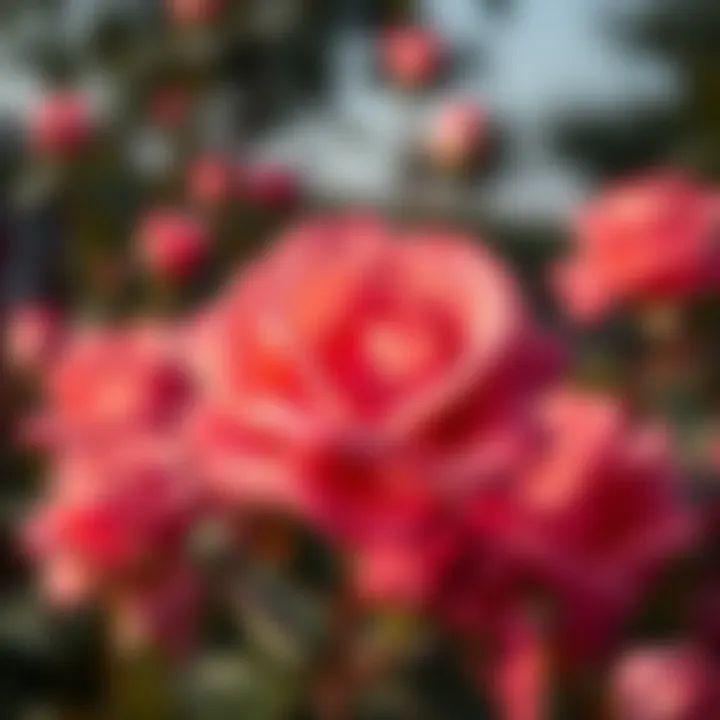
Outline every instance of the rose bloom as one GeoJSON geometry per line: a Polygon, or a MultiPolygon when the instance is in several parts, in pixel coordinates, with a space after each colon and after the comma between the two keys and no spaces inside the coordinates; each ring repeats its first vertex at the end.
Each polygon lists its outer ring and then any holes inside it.
{"type": "Polygon", "coordinates": [[[45,440],[52,448],[79,444],[86,445],[108,439],[113,442],[122,433],[142,434],[151,431],[171,431],[180,423],[192,400],[192,379],[177,350],[172,330],[151,325],[110,330],[80,329],[69,337],[61,355],[48,370],[43,380],[45,402],[41,414],[33,422],[36,436],[45,440]]]}
{"type": "Polygon", "coordinates": [[[386,74],[392,81],[405,88],[415,90],[426,86],[436,78],[446,61],[446,49],[440,37],[430,29],[419,27],[405,27],[391,30],[383,38],[381,47],[383,67],[386,74]]]}
{"type": "Polygon", "coordinates": [[[191,216],[181,211],[172,209],[160,209],[149,214],[141,224],[138,234],[139,251],[143,262],[150,274],[162,280],[174,283],[185,283],[191,280],[207,262],[209,255],[209,238],[203,226],[191,216]]]}
{"type": "Polygon", "coordinates": [[[611,700],[613,715],[620,720],[709,720],[716,716],[720,701],[720,674],[715,663],[699,649],[689,644],[672,645],[637,648],[625,654],[614,668],[611,700]]]}
{"type": "Polygon", "coordinates": [[[178,450],[161,444],[127,442],[118,435],[118,445],[103,449],[111,452],[88,453],[73,458],[60,454],[53,458],[51,485],[42,503],[31,519],[26,532],[27,548],[39,567],[40,587],[44,597],[53,604],[71,606],[96,601],[108,602],[122,634],[134,633],[133,641],[151,641],[160,644],[175,655],[185,652],[192,636],[196,604],[192,599],[199,592],[188,555],[188,537],[204,506],[196,484],[178,450]]]}
{"type": "Polygon", "coordinates": [[[398,527],[398,517],[408,517],[408,529],[440,501],[454,503],[491,482],[499,481],[518,458],[528,432],[528,404],[556,363],[528,316],[515,283],[502,263],[487,250],[462,237],[444,233],[401,233],[371,218],[353,217],[313,221],[290,232],[269,255],[258,260],[199,323],[207,346],[203,349],[204,399],[196,414],[192,441],[216,494],[240,504],[266,503],[302,512],[341,541],[373,543],[398,527]]]}
{"type": "Polygon", "coordinates": [[[614,643],[625,619],[637,608],[666,564],[691,548],[698,527],[694,516],[681,499],[677,475],[663,434],[657,429],[633,425],[617,402],[564,388],[553,393],[540,405],[542,429],[537,441],[537,448],[516,486],[498,493],[491,502],[484,498],[467,508],[465,553],[454,563],[462,572],[454,578],[443,577],[438,607],[466,625],[473,619],[472,611],[495,598],[497,604],[486,611],[489,618],[501,616],[520,601],[549,615],[559,655],[574,663],[605,653],[614,643]]]}
{"type": "Polygon", "coordinates": [[[217,207],[227,205],[233,197],[235,188],[235,180],[232,166],[222,158],[209,156],[202,158],[192,165],[189,172],[188,183],[188,193],[194,202],[203,207],[217,207]]]}
{"type": "Polygon", "coordinates": [[[171,19],[175,22],[182,25],[195,25],[204,24],[215,20],[224,8],[225,4],[225,0],[167,0],[168,12],[171,19]]]}
{"type": "Polygon", "coordinates": [[[464,169],[476,161],[487,140],[488,120],[484,112],[474,104],[467,102],[459,102],[444,109],[431,129],[426,142],[426,152],[436,166],[454,171],[464,169]]]}
{"type": "Polygon", "coordinates": [[[63,157],[72,157],[88,145],[95,131],[95,119],[86,99],[79,94],[64,93],[51,95],[45,98],[30,121],[30,144],[37,154],[54,158],[63,157]]]}
{"type": "Polygon", "coordinates": [[[613,188],[585,209],[577,220],[574,250],[557,269],[556,279],[560,295],[571,315],[581,320],[595,320],[621,306],[685,301],[716,287],[720,276],[720,258],[715,245],[712,216],[705,191],[688,179],[678,174],[664,173],[630,181],[613,188]]]}

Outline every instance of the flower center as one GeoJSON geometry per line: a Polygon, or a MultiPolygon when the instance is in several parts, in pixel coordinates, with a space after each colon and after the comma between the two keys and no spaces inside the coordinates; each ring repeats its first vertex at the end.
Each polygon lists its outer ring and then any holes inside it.
{"type": "Polygon", "coordinates": [[[379,377],[393,384],[421,376],[436,363],[440,354],[437,340],[427,328],[407,326],[391,322],[375,322],[370,325],[363,334],[362,343],[362,352],[368,364],[379,377]]]}

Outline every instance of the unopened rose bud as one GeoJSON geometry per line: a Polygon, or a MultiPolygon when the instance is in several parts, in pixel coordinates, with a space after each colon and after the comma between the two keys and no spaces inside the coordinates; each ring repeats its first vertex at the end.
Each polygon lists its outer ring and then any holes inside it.
{"type": "Polygon", "coordinates": [[[443,111],[434,124],[427,139],[426,151],[429,158],[436,167],[452,171],[464,170],[476,162],[485,146],[488,132],[488,118],[482,109],[469,102],[461,102],[450,106],[443,111]]]}
{"type": "Polygon", "coordinates": [[[139,234],[140,253],[147,268],[152,274],[164,280],[174,282],[185,282],[191,279],[207,261],[209,252],[209,240],[203,227],[192,217],[180,211],[170,209],[156,211],[143,221],[139,234]]]}
{"type": "Polygon", "coordinates": [[[88,145],[94,133],[95,127],[95,120],[89,104],[86,99],[79,95],[69,93],[53,95],[46,98],[30,121],[30,145],[37,154],[44,157],[63,158],[73,157],[88,145]]]}
{"type": "Polygon", "coordinates": [[[424,87],[436,79],[446,61],[446,52],[440,37],[430,30],[419,27],[408,27],[391,30],[384,39],[382,46],[383,71],[391,81],[406,89],[416,90],[424,87]]]}

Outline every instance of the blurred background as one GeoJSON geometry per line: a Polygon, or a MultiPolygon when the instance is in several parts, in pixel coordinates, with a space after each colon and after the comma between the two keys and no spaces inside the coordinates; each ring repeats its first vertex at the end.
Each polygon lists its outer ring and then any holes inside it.
{"type": "MultiPolygon", "coordinates": [[[[149,300],[127,270],[127,242],[139,219],[152,207],[185,203],[188,172],[198,157],[222,158],[241,187],[241,200],[207,216],[226,252],[197,289],[196,299],[213,287],[229,259],[239,263],[291,220],[319,210],[350,207],[376,208],[394,216],[468,228],[500,246],[522,272],[541,309],[545,302],[539,270],[561,247],[572,211],[605,184],[638,170],[673,165],[717,181],[720,171],[720,4],[715,0],[263,0],[228,0],[215,12],[213,0],[177,4],[178,22],[165,0],[0,0],[0,292],[4,311],[22,303],[48,303],[92,316],[111,317],[132,311],[149,300]],[[422,24],[443,44],[443,68],[418,91],[387,81],[379,44],[389,27],[422,24]],[[476,108],[482,117],[481,156],[470,172],[440,172],[423,152],[424,140],[447,108],[461,102],[476,108]],[[37,147],[74,144],[77,125],[59,138],[38,119],[49,96],[83,97],[92,128],[93,147],[77,162],[37,147]]],[[[3,436],[0,451],[0,718],[18,718],[39,699],[60,697],[78,719],[103,684],[95,671],[93,617],[51,618],[36,613],[27,586],[27,571],[12,541],[14,523],[31,493],[38,461],[12,450],[14,390],[1,379],[3,436]]],[[[211,165],[192,202],[211,205],[232,193],[222,169],[211,165]]],[[[478,708],[462,709],[463,691],[450,676],[439,703],[438,718],[482,717],[478,708]]],[[[190,717],[240,718],[229,709],[190,717]]],[[[274,717],[270,710],[249,710],[248,719],[274,717]]],[[[453,672],[436,667],[425,671],[437,678],[453,672]]],[[[236,679],[248,668],[230,668],[236,679]]],[[[273,696],[282,682],[265,691],[273,696]]]]}

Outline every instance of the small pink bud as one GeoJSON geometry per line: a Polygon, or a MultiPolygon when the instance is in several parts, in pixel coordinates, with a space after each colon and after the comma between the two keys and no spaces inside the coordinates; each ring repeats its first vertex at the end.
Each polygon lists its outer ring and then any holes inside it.
{"type": "Polygon", "coordinates": [[[386,35],[382,48],[384,71],[393,82],[407,89],[418,89],[426,86],[436,78],[446,60],[446,53],[441,39],[433,31],[420,27],[409,27],[392,30],[386,35]]]}
{"type": "Polygon", "coordinates": [[[444,110],[432,128],[427,141],[427,152],[429,157],[436,166],[452,170],[462,169],[476,161],[486,142],[488,131],[488,119],[483,110],[470,102],[460,102],[450,106],[444,110]]]}
{"type": "Polygon", "coordinates": [[[72,94],[57,94],[46,98],[32,118],[30,125],[30,137],[31,145],[38,154],[43,156],[62,157],[74,156],[88,144],[93,135],[95,122],[90,108],[86,100],[81,96],[72,94]]]}
{"type": "Polygon", "coordinates": [[[169,281],[184,282],[193,277],[208,258],[209,240],[203,227],[191,216],[173,209],[155,211],[145,219],[141,226],[139,235],[140,251],[146,265],[152,274],[169,281]]]}

